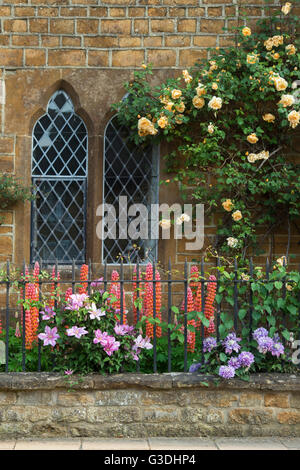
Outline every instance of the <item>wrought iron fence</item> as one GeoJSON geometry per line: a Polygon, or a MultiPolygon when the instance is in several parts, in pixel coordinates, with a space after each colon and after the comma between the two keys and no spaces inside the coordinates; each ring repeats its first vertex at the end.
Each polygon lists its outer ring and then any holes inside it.
{"type": "MultiPolygon", "coordinates": [[[[108,275],[108,270],[112,268],[119,271],[119,279],[112,282],[120,284],[120,323],[123,323],[125,310],[123,293],[132,295],[132,286],[135,285],[136,299],[136,318],[137,322],[142,318],[143,314],[140,307],[139,300],[142,296],[141,291],[142,284],[151,283],[153,288],[153,319],[156,319],[157,284],[160,283],[163,288],[163,319],[166,325],[165,337],[167,346],[167,358],[165,372],[173,372],[172,359],[173,348],[172,341],[172,323],[176,314],[174,296],[182,298],[182,317],[183,345],[182,349],[183,357],[183,371],[188,371],[188,290],[191,280],[189,269],[190,262],[185,261],[183,268],[183,276],[176,278],[172,273],[171,259],[169,260],[168,267],[165,271],[165,277],[155,278],[157,267],[156,263],[151,261],[153,278],[147,281],[143,276],[143,270],[145,266],[138,263],[135,265],[135,279],[129,279],[124,271],[129,265],[124,266],[122,261],[117,265],[112,265],[103,264],[101,274],[104,291],[107,291],[112,281],[108,275]],[[126,291],[127,285],[131,286],[130,291],[126,291]]],[[[228,280],[228,286],[233,287],[233,297],[229,305],[222,301],[216,302],[214,319],[216,340],[220,341],[220,327],[222,323],[222,313],[225,309],[230,313],[232,320],[232,330],[238,333],[243,326],[247,325],[250,342],[253,330],[253,316],[255,308],[252,290],[254,266],[250,258],[248,275],[241,278],[238,275],[237,261],[232,268],[233,278],[228,280]],[[241,298],[240,289],[242,285],[247,286],[243,293],[243,301],[247,299],[247,311],[243,318],[239,315],[241,298]]],[[[16,288],[15,284],[16,280],[11,277],[11,265],[8,261],[2,270],[2,278],[0,282],[2,301],[1,318],[5,332],[4,347],[2,353],[2,362],[5,372],[10,372],[9,367],[10,350],[9,337],[9,326],[14,324],[16,305],[10,301],[12,296],[15,303],[16,288]]],[[[73,260],[69,276],[65,279],[58,279],[59,270],[57,261],[54,266],[54,279],[41,279],[37,281],[40,302],[46,286],[53,285],[55,291],[58,285],[70,286],[73,294],[82,281],[78,277],[78,267],[73,260]]],[[[215,269],[216,277],[212,280],[205,277],[205,263],[203,259],[198,265],[199,275],[197,282],[201,287],[201,293],[202,313],[205,309],[205,294],[207,286],[212,282],[216,284],[218,293],[221,280],[221,262],[218,257],[215,269]]],[[[21,370],[26,372],[26,360],[25,333],[26,311],[21,305],[18,310],[21,317],[21,370]]],[[[158,372],[157,344],[158,339],[157,334],[158,325],[154,322],[153,327],[153,373],[158,372]]],[[[99,278],[94,280],[91,275],[93,267],[89,261],[88,278],[84,281],[87,287],[87,294],[90,295],[93,283],[99,282],[99,278]]],[[[30,282],[23,275],[18,281],[18,293],[22,292],[21,300],[25,301],[26,285],[30,282]]],[[[38,356],[37,367],[39,373],[42,369],[42,345],[39,339],[36,347],[38,356]]],[[[265,269],[265,277],[259,281],[265,283],[270,282],[270,275],[272,271],[272,265],[267,259],[265,269]]],[[[287,294],[287,286],[290,280],[286,277],[279,292],[283,300],[287,294]]],[[[202,321],[198,334],[201,343],[205,336],[205,328],[202,321]]],[[[22,273],[26,272],[26,266],[24,262],[22,273]]],[[[297,297],[300,306],[300,290],[297,297]]],[[[43,268],[43,262],[39,261],[39,266],[43,268]]],[[[57,299],[53,307],[57,308],[57,299]]],[[[300,340],[300,329],[297,335],[300,340]]],[[[283,322],[287,321],[283,314],[283,322]]],[[[139,362],[136,368],[139,372],[139,362]]],[[[300,310],[298,315],[300,323],[300,310]]]]}

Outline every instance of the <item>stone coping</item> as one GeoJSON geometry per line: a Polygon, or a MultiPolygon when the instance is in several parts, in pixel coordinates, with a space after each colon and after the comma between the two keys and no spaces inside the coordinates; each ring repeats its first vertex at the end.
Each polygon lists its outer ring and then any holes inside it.
{"type": "Polygon", "coordinates": [[[252,374],[249,381],[238,379],[227,380],[223,379],[219,380],[214,376],[189,373],[138,374],[140,373],[115,374],[111,375],[90,374],[85,376],[76,375],[69,377],[55,373],[35,372],[37,373],[23,372],[17,373],[0,373],[0,390],[26,390],[47,390],[71,388],[77,390],[137,389],[166,390],[187,389],[196,388],[208,390],[226,389],[231,390],[241,389],[254,390],[285,391],[300,391],[300,375],[290,374],[274,374],[270,373],[262,374],[252,374]]]}

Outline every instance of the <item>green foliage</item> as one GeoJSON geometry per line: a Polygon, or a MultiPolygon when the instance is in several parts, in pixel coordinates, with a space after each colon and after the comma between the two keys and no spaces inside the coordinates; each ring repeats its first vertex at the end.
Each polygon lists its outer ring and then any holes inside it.
{"type": "Polygon", "coordinates": [[[294,158],[288,158],[300,116],[299,111],[300,107],[293,85],[300,78],[299,63],[299,39],[296,33],[299,25],[299,18],[291,13],[286,16],[279,10],[266,19],[259,21],[256,30],[247,35],[243,27],[236,28],[236,43],[234,47],[214,49],[210,51],[211,59],[201,61],[177,78],[171,78],[156,87],[151,85],[153,72],[150,65],[136,72],[132,81],[125,84],[127,98],[112,107],[118,111],[119,121],[133,131],[132,137],[136,144],[145,145],[150,142],[174,141],[177,148],[165,157],[167,169],[172,175],[168,181],[179,182],[185,198],[193,186],[192,201],[204,203],[207,216],[216,213],[218,217],[218,228],[213,248],[221,254],[243,258],[250,254],[261,254],[265,239],[274,233],[283,220],[287,220],[287,232],[300,215],[300,187],[299,166],[294,158]],[[224,210],[222,203],[228,199],[232,202],[232,210],[224,210]],[[283,95],[291,95],[289,106],[282,102],[283,95]],[[233,217],[234,211],[240,211],[242,216],[238,221],[233,217]],[[236,239],[234,247],[228,244],[228,237],[236,239]],[[212,100],[220,99],[218,106],[214,106],[212,100]]]}
{"type": "MultiPolygon", "coordinates": [[[[65,301],[53,309],[54,314],[49,320],[42,320],[39,326],[39,333],[46,331],[46,327],[56,328],[59,335],[56,343],[53,347],[48,345],[42,346],[42,355],[51,355],[53,362],[52,370],[62,372],[68,370],[82,374],[97,372],[103,374],[130,371],[136,371],[136,361],[133,354],[143,357],[143,351],[136,352],[133,347],[138,336],[138,330],[133,328],[131,333],[120,334],[115,331],[115,327],[120,321],[120,316],[110,305],[116,300],[107,292],[101,293],[97,291],[84,299],[84,305],[77,309],[66,309],[65,301]],[[97,329],[115,338],[118,343],[118,348],[109,354],[102,345],[94,341],[97,329]],[[66,333],[74,327],[83,328],[87,333],[80,337],[72,336],[66,333]],[[99,318],[91,318],[91,309],[94,305],[94,308],[103,312],[99,318]]],[[[25,308],[35,307],[44,308],[35,301],[27,300],[23,303],[25,308]]]]}
{"type": "MultiPolygon", "coordinates": [[[[0,173],[0,209],[3,210],[20,201],[31,200],[32,198],[31,188],[26,187],[20,182],[18,178],[10,174],[0,173]]],[[[1,224],[1,217],[0,222],[1,224]]]]}

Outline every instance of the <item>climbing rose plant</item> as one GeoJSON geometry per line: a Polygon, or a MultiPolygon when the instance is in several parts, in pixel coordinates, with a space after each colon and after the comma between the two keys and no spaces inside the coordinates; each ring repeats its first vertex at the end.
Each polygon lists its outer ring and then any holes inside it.
{"type": "Polygon", "coordinates": [[[255,30],[247,26],[235,28],[235,46],[210,50],[210,60],[201,60],[193,67],[157,86],[152,85],[151,80],[153,73],[151,66],[143,64],[141,70],[135,71],[133,80],[126,83],[127,97],[112,107],[118,111],[118,120],[132,131],[132,138],[137,145],[144,145],[164,141],[173,142],[175,150],[170,152],[165,158],[170,177],[164,183],[179,182],[184,200],[189,196],[196,203],[204,203],[207,216],[217,214],[218,226],[212,249],[223,255],[244,258],[249,255],[261,253],[264,242],[275,233],[278,226],[285,220],[289,239],[292,226],[300,215],[299,193],[300,189],[299,166],[293,158],[287,156],[291,152],[292,140],[299,127],[300,117],[300,108],[296,87],[300,78],[299,63],[299,39],[296,35],[299,18],[292,13],[294,5],[285,2],[276,13],[258,22],[255,30]]]}

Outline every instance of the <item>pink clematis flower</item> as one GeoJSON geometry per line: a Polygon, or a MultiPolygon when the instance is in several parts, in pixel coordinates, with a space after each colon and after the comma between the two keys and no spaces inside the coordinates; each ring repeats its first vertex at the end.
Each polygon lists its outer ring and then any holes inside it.
{"type": "Polygon", "coordinates": [[[90,314],[90,319],[95,319],[100,320],[101,315],[102,316],[105,316],[106,314],[105,310],[99,309],[97,309],[96,305],[94,302],[90,305],[92,306],[88,306],[88,311],[90,314]]]}
{"type": "Polygon", "coordinates": [[[52,329],[48,326],[45,327],[45,331],[44,333],[40,333],[38,336],[39,339],[43,340],[44,347],[45,346],[50,345],[54,347],[56,344],[57,339],[60,337],[57,333],[57,327],[52,328],[52,329]]]}
{"type": "Polygon", "coordinates": [[[103,332],[99,329],[94,332],[95,333],[94,344],[100,343],[106,353],[110,356],[112,355],[114,351],[118,350],[120,346],[120,342],[116,341],[114,337],[109,335],[108,334],[107,332],[103,332]]]}
{"type": "Polygon", "coordinates": [[[153,347],[153,346],[150,342],[150,338],[146,337],[147,338],[143,338],[142,335],[139,335],[134,341],[135,344],[134,344],[132,348],[133,350],[144,349],[152,349],[153,347]]]}
{"type": "Polygon", "coordinates": [[[74,310],[78,311],[79,309],[80,308],[84,306],[84,302],[88,299],[88,296],[85,294],[73,294],[69,297],[67,306],[64,308],[67,310],[74,310]]]}
{"type": "Polygon", "coordinates": [[[120,346],[120,342],[116,341],[114,337],[113,336],[109,336],[107,339],[106,344],[103,346],[105,351],[109,357],[110,356],[114,353],[113,352],[118,350],[120,346]]]}
{"type": "Polygon", "coordinates": [[[82,335],[88,334],[88,332],[84,327],[80,327],[74,326],[71,328],[66,330],[67,337],[68,336],[74,336],[78,339],[80,339],[82,335]]]}
{"type": "Polygon", "coordinates": [[[123,336],[127,334],[131,335],[134,331],[134,327],[126,324],[122,324],[117,323],[114,328],[115,333],[118,335],[123,336]]]}

